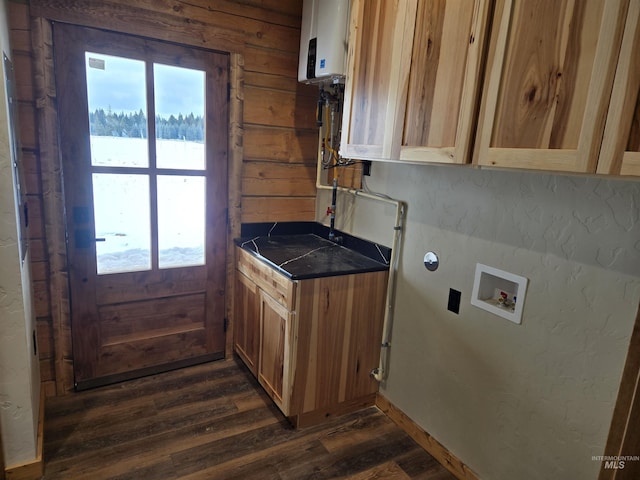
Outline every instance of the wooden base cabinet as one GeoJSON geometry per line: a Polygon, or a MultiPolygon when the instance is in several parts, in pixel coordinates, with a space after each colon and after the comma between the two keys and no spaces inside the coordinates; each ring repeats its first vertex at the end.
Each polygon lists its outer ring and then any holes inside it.
{"type": "Polygon", "coordinates": [[[374,404],[378,384],[369,373],[378,366],[385,304],[388,273],[386,271],[299,280],[291,280],[241,249],[238,250],[236,301],[233,318],[235,323],[235,350],[282,412],[297,426],[304,426],[320,422],[324,419],[374,404]],[[255,355],[248,355],[250,338],[258,338],[255,355]],[[248,334],[247,329],[254,329],[253,334],[248,334]]]}

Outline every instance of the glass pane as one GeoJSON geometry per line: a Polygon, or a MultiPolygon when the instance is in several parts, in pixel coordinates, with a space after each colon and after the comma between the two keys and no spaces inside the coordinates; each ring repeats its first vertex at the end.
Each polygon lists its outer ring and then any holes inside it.
{"type": "Polygon", "coordinates": [[[166,268],[199,265],[205,265],[205,176],[158,176],[158,228],[159,268],[166,268]]]}
{"type": "Polygon", "coordinates": [[[156,160],[158,168],[189,169],[205,170],[205,150],[204,146],[205,130],[204,120],[205,104],[205,72],[197,70],[158,64],[154,64],[154,83],[156,118],[156,160]]]}
{"type": "Polygon", "coordinates": [[[91,165],[99,166],[148,167],[146,89],[145,63],[142,61],[88,52],[85,53],[88,105],[91,140],[91,165]]]}
{"type": "Polygon", "coordinates": [[[93,191],[96,237],[105,241],[96,241],[97,274],[117,273],[147,270],[151,269],[151,237],[150,222],[149,177],[145,175],[123,174],[93,174],[93,191]]]}

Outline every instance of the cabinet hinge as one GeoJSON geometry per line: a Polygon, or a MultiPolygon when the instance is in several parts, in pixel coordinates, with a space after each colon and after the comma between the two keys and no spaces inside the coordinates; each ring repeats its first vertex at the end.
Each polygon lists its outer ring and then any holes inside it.
{"type": "Polygon", "coordinates": [[[223,328],[225,333],[227,332],[228,326],[228,319],[226,318],[224,318],[223,323],[223,328]]]}

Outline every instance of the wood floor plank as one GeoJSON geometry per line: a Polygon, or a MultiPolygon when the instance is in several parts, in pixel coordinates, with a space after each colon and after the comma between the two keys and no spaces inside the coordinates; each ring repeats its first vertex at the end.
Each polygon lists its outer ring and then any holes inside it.
{"type": "Polygon", "coordinates": [[[424,450],[420,448],[397,458],[395,461],[412,479],[419,480],[447,480],[453,478],[451,473],[447,470],[433,457],[424,450]]]}
{"type": "Polygon", "coordinates": [[[450,480],[455,478],[375,407],[348,414],[308,428],[294,429],[277,409],[245,367],[232,359],[209,363],[109,386],[50,399],[46,409],[45,434],[45,480],[123,480],[127,479],[164,480],[230,479],[247,480],[287,480],[345,478],[365,479],[386,478],[437,480],[450,480]]]}
{"type": "Polygon", "coordinates": [[[351,446],[356,445],[367,440],[395,429],[395,425],[384,415],[370,415],[351,424],[345,424],[334,430],[329,431],[322,437],[321,441],[327,450],[331,452],[342,450],[351,446]]]}
{"type": "Polygon", "coordinates": [[[407,437],[405,433],[397,429],[381,437],[376,437],[332,454],[328,459],[314,459],[304,465],[293,466],[287,471],[281,472],[281,477],[286,480],[298,480],[309,478],[316,480],[339,478],[357,474],[371,467],[391,460],[396,456],[405,453],[411,449],[418,448],[411,439],[407,437]]]}
{"type": "MultiPolygon", "coordinates": [[[[353,413],[338,420],[333,420],[314,428],[308,428],[298,431],[296,436],[292,436],[288,441],[272,443],[266,446],[257,446],[250,454],[230,459],[203,470],[199,470],[182,478],[186,480],[202,480],[210,478],[223,479],[243,478],[242,475],[250,476],[252,472],[270,471],[285,471],[293,465],[309,462],[313,460],[323,462],[321,458],[328,458],[329,453],[322,443],[322,439],[333,434],[338,431],[347,435],[351,427],[358,430],[362,430],[362,425],[376,423],[370,421],[372,411],[379,414],[374,417],[385,418],[390,429],[396,426],[373,408],[353,413]]],[[[276,478],[282,478],[279,474],[276,478]]]]}
{"type": "Polygon", "coordinates": [[[380,465],[378,465],[365,471],[359,473],[355,475],[351,476],[351,480],[372,480],[383,479],[406,480],[410,480],[410,478],[393,460],[380,465]]]}
{"type": "MultiPolygon", "coordinates": [[[[231,415],[224,418],[224,427],[216,428],[216,422],[209,419],[203,422],[159,435],[145,437],[104,448],[88,451],[83,451],[75,457],[64,458],[64,465],[73,462],[68,471],[74,475],[77,468],[78,473],[91,473],[98,476],[93,478],[110,478],[100,476],[103,472],[103,468],[105,464],[109,466],[108,472],[120,474],[137,465],[152,463],[156,457],[161,457],[183,449],[193,448],[242,431],[250,431],[257,426],[269,425],[276,421],[271,411],[264,409],[258,409],[231,415]]],[[[60,463],[53,460],[50,465],[55,467],[60,463]]],[[[45,460],[45,473],[48,472],[46,458],[45,460]]],[[[84,450],[80,446],[77,450],[84,450]]]]}

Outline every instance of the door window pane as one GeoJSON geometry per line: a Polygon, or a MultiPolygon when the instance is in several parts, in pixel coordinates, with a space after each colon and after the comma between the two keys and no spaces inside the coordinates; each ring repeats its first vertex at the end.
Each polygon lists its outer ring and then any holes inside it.
{"type": "Polygon", "coordinates": [[[196,70],[160,64],[154,64],[154,87],[156,118],[156,163],[158,168],[185,169],[194,169],[205,170],[205,152],[204,143],[205,127],[204,123],[205,99],[205,71],[196,70]]]}
{"type": "Polygon", "coordinates": [[[146,85],[145,62],[126,58],[86,52],[85,57],[91,148],[91,165],[98,166],[148,167],[146,85]]]}
{"type": "Polygon", "coordinates": [[[205,265],[205,176],[158,176],[157,180],[158,194],[158,232],[159,268],[166,268],[199,265],[205,265]]]}
{"type": "Polygon", "coordinates": [[[118,273],[147,270],[151,269],[151,239],[149,189],[149,177],[145,175],[123,174],[92,174],[96,237],[97,269],[98,274],[118,273]]]}

